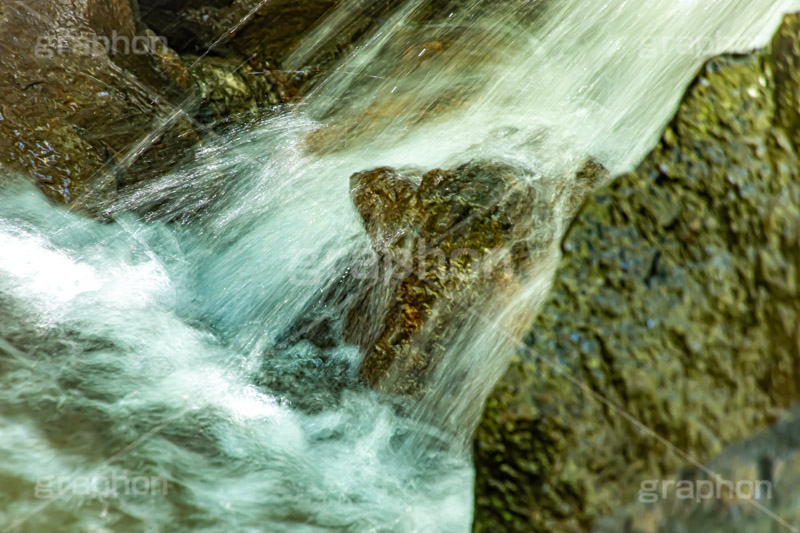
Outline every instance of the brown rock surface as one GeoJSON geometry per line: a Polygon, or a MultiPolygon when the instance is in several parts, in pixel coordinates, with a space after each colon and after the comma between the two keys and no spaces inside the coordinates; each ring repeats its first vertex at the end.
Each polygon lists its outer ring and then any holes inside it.
{"type": "MultiPolygon", "coordinates": [[[[10,171],[31,177],[50,198],[90,210],[119,189],[166,172],[206,135],[214,134],[208,127],[255,118],[266,109],[282,103],[287,96],[284,86],[269,70],[258,68],[234,51],[225,53],[223,38],[217,48],[209,49],[217,40],[198,42],[198,54],[180,56],[171,48],[173,35],[152,32],[137,16],[143,8],[153,9],[146,1],[142,5],[126,0],[75,2],[23,1],[0,5],[0,40],[6,53],[0,69],[0,130],[0,162],[10,171]]],[[[211,21],[222,34],[236,25],[240,11],[248,6],[237,4],[224,13],[207,13],[202,20],[211,21]]],[[[189,5],[185,2],[171,2],[173,8],[189,5]]]]}
{"type": "Polygon", "coordinates": [[[488,295],[513,294],[520,286],[539,258],[549,253],[558,231],[560,217],[569,216],[586,192],[605,175],[605,169],[592,162],[588,163],[575,180],[535,178],[529,173],[509,165],[489,162],[473,162],[451,170],[433,170],[421,176],[384,167],[351,176],[351,195],[381,261],[381,279],[387,283],[374,290],[386,292],[377,297],[374,291],[365,293],[364,304],[351,310],[346,327],[348,335],[367,352],[360,371],[361,378],[373,387],[392,393],[419,395],[425,392],[427,377],[438,362],[449,340],[468,319],[462,307],[481,308],[488,295]]]}
{"type": "MultiPolygon", "coordinates": [[[[139,0],[142,21],[156,32],[169,38],[171,46],[181,54],[200,55],[212,48],[212,55],[228,58],[234,57],[247,63],[257,71],[268,73],[274,80],[282,99],[287,99],[297,92],[308,76],[303,72],[284,71],[284,60],[301,39],[340,0],[312,0],[299,2],[292,0],[206,0],[198,2],[183,0],[139,0]]],[[[329,46],[320,51],[308,73],[319,72],[322,64],[336,58],[345,45],[351,44],[359,35],[351,33],[340,36],[338,48],[329,46]]],[[[353,24],[365,27],[373,22],[353,13],[353,24]]]]}
{"type": "Polygon", "coordinates": [[[32,177],[50,198],[68,203],[91,192],[97,195],[163,172],[176,162],[185,149],[199,141],[198,132],[186,117],[175,111],[183,104],[180,97],[194,83],[179,58],[150,32],[137,31],[128,0],[73,2],[54,2],[42,0],[24,2],[7,2],[0,5],[0,31],[4,60],[0,66],[0,162],[9,169],[32,177]],[[147,138],[142,138],[143,132],[152,132],[147,138]]]}

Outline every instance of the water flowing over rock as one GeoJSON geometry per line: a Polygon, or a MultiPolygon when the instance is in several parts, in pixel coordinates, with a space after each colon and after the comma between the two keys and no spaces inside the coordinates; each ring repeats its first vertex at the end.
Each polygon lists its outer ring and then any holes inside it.
{"type": "Polygon", "coordinates": [[[674,445],[703,461],[726,445],[772,423],[780,411],[800,400],[798,372],[800,357],[800,278],[800,167],[797,131],[800,47],[800,16],[787,16],[771,47],[763,51],[715,58],[703,66],[659,144],[638,169],[591,195],[563,241],[563,259],[548,303],[544,307],[529,338],[531,350],[514,364],[490,398],[474,445],[477,468],[476,531],[587,531],[599,517],[634,499],[642,479],[657,479],[684,466],[684,460],[620,413],[622,409],[674,445]]]}
{"type": "Polygon", "coordinates": [[[211,130],[199,122],[212,123],[245,112],[253,114],[262,107],[283,102],[281,83],[268,75],[256,74],[256,69],[235,57],[179,56],[169,45],[169,39],[137,22],[137,8],[127,0],[75,2],[23,1],[0,5],[0,34],[6,53],[0,72],[3,85],[0,98],[0,164],[34,179],[51,199],[91,208],[118,189],[165,173],[211,130]]]}
{"type": "Polygon", "coordinates": [[[139,0],[142,20],[161,35],[168,36],[172,46],[181,54],[200,55],[213,46],[216,54],[226,57],[237,57],[276,79],[285,99],[295,97],[308,80],[332,67],[337,59],[352,49],[353,45],[399,4],[399,0],[347,4],[347,23],[338,29],[335,39],[318,44],[313,54],[308,55],[304,64],[287,67],[286,60],[305,34],[319,24],[333,8],[342,4],[342,0],[305,0],[301,2],[294,0],[208,0],[197,2],[182,0],[139,0]]]}
{"type": "MultiPolygon", "coordinates": [[[[517,360],[491,399],[474,449],[478,472],[476,529],[483,531],[585,531],[615,506],[630,502],[643,478],[676,471],[682,462],[614,414],[612,404],[597,405],[590,392],[603,392],[678,445],[701,457],[775,419],[796,398],[798,210],[796,20],[785,25],[771,52],[710,62],[659,147],[640,169],[584,202],[608,173],[631,169],[650,151],[680,95],[701,61],[675,41],[710,38],[714,50],[734,49],[741,40],[761,43],[788,0],[614,1],[599,8],[594,0],[87,0],[14,2],[0,6],[6,92],[0,96],[0,162],[35,177],[48,194],[73,208],[50,203],[29,184],[0,178],[0,526],[23,531],[345,531],[464,533],[473,524],[473,435],[487,399],[548,296],[564,248],[562,268],[530,344],[579,376],[574,382],[533,355],[517,360]],[[120,494],[103,480],[148,479],[152,494],[120,494]],[[144,53],[128,53],[116,37],[156,39],[144,53]],[[649,58],[642,49],[660,38],[670,44],[649,58]],[[100,199],[101,221],[80,214],[87,210],[100,199]],[[104,50],[103,39],[124,49],[104,50]]],[[[609,525],[612,531],[643,529],[634,512],[609,525]]]]}
{"type": "Polygon", "coordinates": [[[366,294],[362,304],[351,310],[347,322],[347,335],[367,352],[360,371],[361,378],[373,387],[390,393],[420,395],[432,386],[427,380],[450,342],[475,314],[488,312],[487,303],[501,293],[509,297],[519,291],[542,258],[548,256],[560,234],[563,219],[570,217],[588,192],[608,175],[602,165],[589,160],[573,179],[543,177],[506,164],[474,161],[452,170],[433,170],[421,176],[384,167],[351,176],[351,196],[371,238],[374,251],[381,257],[379,277],[385,284],[366,294]]]}
{"type": "Polygon", "coordinates": [[[57,2],[32,0],[27,2],[7,2],[0,6],[0,33],[5,51],[0,73],[1,82],[0,163],[32,177],[51,198],[66,202],[88,193],[101,194],[98,188],[111,188],[165,172],[200,137],[187,118],[173,111],[181,105],[180,97],[194,82],[178,57],[151,32],[137,30],[128,1],[57,2]],[[154,136],[141,143],[142,131],[155,131],[154,136]]]}

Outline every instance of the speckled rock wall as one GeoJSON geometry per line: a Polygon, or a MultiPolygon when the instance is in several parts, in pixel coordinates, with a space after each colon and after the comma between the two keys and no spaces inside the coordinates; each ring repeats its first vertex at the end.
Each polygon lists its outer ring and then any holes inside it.
{"type": "Polygon", "coordinates": [[[780,411],[800,399],[798,376],[800,353],[798,278],[800,263],[800,185],[798,111],[800,44],[800,17],[788,16],[769,49],[747,55],[719,57],[708,62],[698,74],[660,142],[635,173],[619,177],[608,187],[597,191],[577,217],[563,243],[564,256],[551,296],[529,338],[532,351],[519,357],[489,401],[475,443],[477,485],[475,530],[480,532],[587,531],[597,518],[635,497],[641,479],[673,473],[683,465],[683,460],[593,395],[602,395],[681,449],[703,459],[774,421],[780,411]],[[575,376],[573,382],[538,357],[537,353],[575,376]]]}

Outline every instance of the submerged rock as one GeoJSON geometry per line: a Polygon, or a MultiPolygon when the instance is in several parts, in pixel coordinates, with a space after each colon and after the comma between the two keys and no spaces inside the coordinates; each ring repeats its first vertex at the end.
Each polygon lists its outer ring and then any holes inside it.
{"type": "Polygon", "coordinates": [[[574,180],[545,178],[506,164],[476,161],[451,170],[434,170],[421,175],[383,167],[351,176],[351,196],[381,261],[377,279],[382,280],[363,294],[362,301],[351,310],[346,321],[345,334],[366,352],[360,370],[360,377],[371,386],[385,392],[418,396],[427,392],[428,379],[453,337],[470,319],[463,307],[482,311],[487,302],[499,294],[514,295],[540,258],[549,253],[560,234],[560,221],[569,216],[592,186],[605,176],[605,169],[593,162],[587,163],[574,180]]]}
{"type": "Polygon", "coordinates": [[[800,297],[800,169],[797,122],[800,87],[800,16],[788,16],[769,50],[715,58],[703,66],[659,144],[636,171],[595,192],[578,215],[563,242],[563,258],[549,300],[538,317],[529,340],[531,351],[514,363],[489,400],[475,440],[476,484],[475,531],[588,531],[597,518],[634,499],[643,479],[657,479],[684,466],[684,460],[621,412],[631,416],[701,462],[719,451],[725,444],[744,437],[774,421],[780,411],[800,400],[800,297]]]}

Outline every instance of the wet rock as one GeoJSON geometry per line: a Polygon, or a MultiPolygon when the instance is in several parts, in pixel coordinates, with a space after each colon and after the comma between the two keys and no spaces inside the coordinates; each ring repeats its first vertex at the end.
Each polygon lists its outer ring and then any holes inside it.
{"type": "MultiPolygon", "coordinates": [[[[240,62],[245,61],[257,71],[268,73],[277,83],[273,84],[283,100],[287,100],[297,92],[308,76],[303,72],[289,72],[282,69],[284,60],[302,38],[339,0],[316,0],[299,2],[291,0],[205,0],[200,2],[184,0],[139,0],[142,21],[161,35],[167,36],[171,46],[181,54],[198,55],[209,53],[213,56],[228,58],[238,58],[240,62]]],[[[317,71],[321,70],[322,57],[333,59],[338,53],[326,49],[315,62],[317,71]]],[[[356,35],[340,35],[341,45],[351,44],[356,35]]]]}
{"type": "Polygon", "coordinates": [[[181,56],[169,46],[169,37],[154,32],[136,18],[141,7],[126,0],[55,3],[35,0],[0,5],[0,42],[7,51],[1,70],[3,88],[0,98],[0,162],[11,171],[31,177],[50,198],[90,211],[114,196],[117,190],[163,174],[190,153],[190,149],[213,131],[208,127],[248,120],[284,101],[285,91],[269,70],[259,70],[240,56],[181,56]]]}
{"type": "MultiPolygon", "coordinates": [[[[294,2],[290,0],[280,0],[273,2],[267,2],[256,12],[252,23],[245,26],[233,41],[233,45],[243,54],[247,56],[255,55],[268,63],[280,65],[288,53],[292,51],[302,36],[332,8],[339,4],[341,0],[312,0],[304,2],[294,2]]],[[[353,36],[342,35],[341,40],[352,42],[353,36]]]]}
{"type": "MultiPolygon", "coordinates": [[[[280,7],[261,0],[207,0],[201,1],[175,0],[139,0],[140,21],[168,40],[170,46],[179,53],[200,86],[202,102],[198,119],[213,122],[244,111],[255,112],[287,101],[289,96],[284,74],[276,69],[277,58],[289,51],[294,41],[301,37],[306,28],[300,25],[284,28],[290,38],[287,42],[277,42],[268,37],[276,54],[264,54],[259,51],[245,50],[235,43],[238,33],[254,23],[261,33],[269,34],[272,28],[282,27],[280,23],[262,24],[261,14],[268,4],[270,11],[280,7]]],[[[299,9],[307,14],[307,25],[312,23],[319,14],[307,6],[299,9]]],[[[282,19],[279,12],[274,15],[277,22],[282,19]]],[[[307,4],[294,2],[295,7],[307,4]]]]}
{"type": "Polygon", "coordinates": [[[703,66],[659,144],[636,171],[595,192],[578,215],[563,242],[563,258],[551,294],[529,338],[530,351],[514,363],[489,400],[475,442],[477,481],[475,531],[588,531],[597,518],[636,498],[642,479],[658,479],[683,467],[685,460],[624,415],[623,411],[702,462],[724,446],[770,424],[781,410],[800,400],[798,373],[800,357],[800,301],[797,296],[800,261],[800,167],[797,150],[799,16],[788,16],[769,51],[715,58],[703,66]]]}
{"type": "Polygon", "coordinates": [[[132,10],[126,0],[77,2],[55,2],[33,0],[26,2],[9,2],[0,6],[0,44],[4,51],[4,60],[0,66],[0,162],[10,170],[31,176],[50,198],[69,203],[90,193],[99,197],[119,187],[162,173],[176,162],[184,150],[199,141],[199,134],[187,118],[174,110],[182,104],[176,99],[193,83],[184,65],[153,33],[136,30],[132,10]],[[147,138],[142,139],[142,132],[151,132],[147,138]]]}
{"type": "Polygon", "coordinates": [[[267,71],[258,72],[252,66],[237,59],[185,55],[181,57],[187,65],[200,91],[201,104],[197,112],[197,119],[206,124],[218,124],[222,121],[231,122],[240,122],[253,119],[270,106],[276,106],[282,103],[278,81],[267,71]]]}
{"type": "Polygon", "coordinates": [[[278,64],[293,47],[301,36],[330,9],[340,0],[313,0],[301,2],[285,0],[270,1],[254,0],[138,0],[142,21],[158,33],[169,37],[172,47],[180,53],[200,55],[213,47],[215,53],[247,53],[246,56],[257,56],[261,61],[278,64]]]}
{"type": "Polygon", "coordinates": [[[419,396],[425,393],[428,379],[452,337],[467,320],[463,306],[480,309],[489,294],[514,294],[538,260],[549,252],[558,236],[559,220],[578,204],[580,199],[606,172],[594,162],[586,164],[575,180],[536,177],[526,170],[500,163],[476,161],[451,170],[434,170],[421,175],[383,167],[351,176],[351,196],[372,240],[374,250],[381,259],[378,279],[384,282],[364,294],[363,302],[351,310],[347,319],[346,332],[350,340],[360,345],[366,353],[359,375],[370,386],[388,393],[419,396]]]}
{"type": "MultiPolygon", "coordinates": [[[[347,16],[342,14],[350,4],[334,9],[325,24],[314,30],[289,59],[294,68],[307,70],[304,65],[317,65],[332,37],[350,34],[349,20],[371,20],[363,34],[343,41],[353,44],[372,58],[367,64],[347,61],[358,56],[339,52],[331,56],[344,58],[324,79],[324,92],[329,98],[316,101],[312,107],[315,118],[326,124],[309,136],[308,147],[317,153],[329,153],[344,149],[353,142],[377,147],[399,142],[411,131],[436,117],[469,112],[490,90],[498,60],[496,51],[505,49],[508,54],[518,53],[520,42],[502,21],[514,20],[517,28],[534,28],[545,20],[549,2],[516,0],[488,1],[439,0],[413,4],[413,9],[393,8],[387,3],[385,12],[347,16]],[[498,24],[486,24],[487,13],[497,18],[498,24]],[[391,23],[381,26],[382,18],[391,18],[391,23]],[[379,26],[381,31],[370,31],[379,26]]],[[[309,82],[303,89],[314,86],[309,82]]]]}
{"type": "Polygon", "coordinates": [[[236,18],[245,16],[249,10],[245,3],[231,0],[209,0],[205,1],[183,0],[138,0],[139,19],[147,26],[160,35],[166,36],[169,40],[170,46],[180,54],[203,54],[239,22],[236,18]]]}

